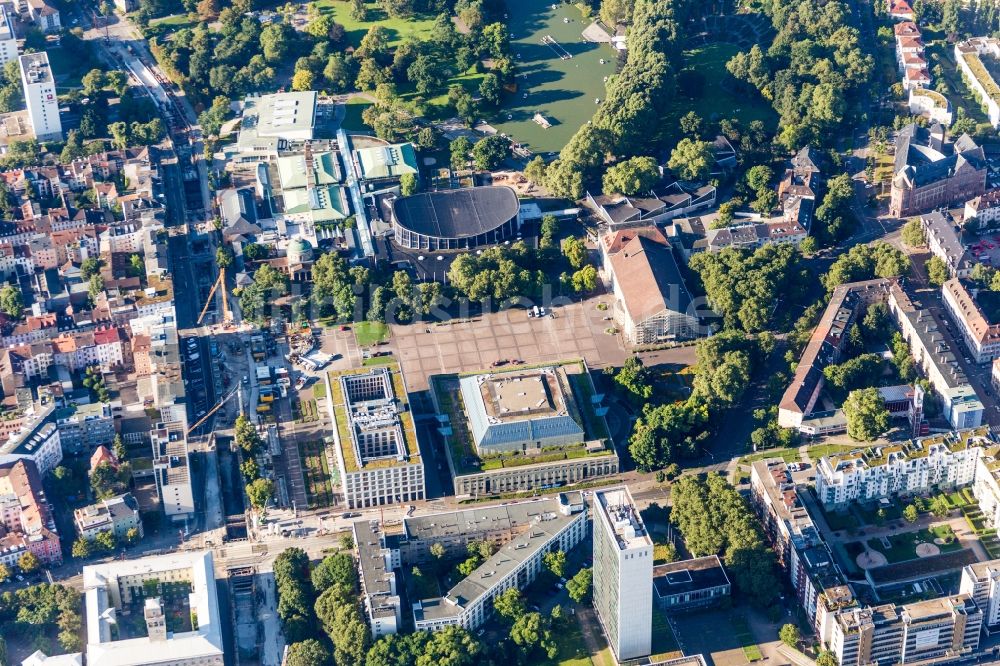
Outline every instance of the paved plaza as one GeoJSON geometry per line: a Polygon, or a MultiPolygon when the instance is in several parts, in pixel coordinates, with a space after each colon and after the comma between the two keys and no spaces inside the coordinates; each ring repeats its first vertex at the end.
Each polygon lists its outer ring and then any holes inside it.
{"type": "Polygon", "coordinates": [[[596,299],[554,308],[554,317],[531,318],[523,308],[479,315],[468,320],[421,325],[393,326],[391,342],[402,366],[410,392],[428,389],[428,377],[435,374],[471,371],[490,368],[493,362],[519,360],[527,364],[583,357],[593,371],[609,365],[620,366],[627,356],[617,336],[604,333],[611,323],[602,319],[608,313],[596,309],[596,299]]]}

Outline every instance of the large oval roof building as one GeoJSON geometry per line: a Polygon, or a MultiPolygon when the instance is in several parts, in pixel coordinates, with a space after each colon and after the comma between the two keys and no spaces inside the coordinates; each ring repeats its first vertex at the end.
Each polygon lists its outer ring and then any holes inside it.
{"type": "Polygon", "coordinates": [[[400,246],[411,249],[442,250],[470,249],[501,242],[516,235],[519,227],[519,202],[513,188],[501,186],[484,186],[465,189],[422,193],[392,201],[392,219],[395,242],[400,246]]]}

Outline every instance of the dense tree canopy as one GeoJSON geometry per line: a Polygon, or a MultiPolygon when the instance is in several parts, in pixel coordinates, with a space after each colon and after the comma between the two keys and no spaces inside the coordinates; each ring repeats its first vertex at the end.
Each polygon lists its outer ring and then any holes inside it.
{"type": "Polygon", "coordinates": [[[862,46],[859,30],[853,25],[850,6],[840,1],[808,0],[789,2],[782,0],[768,0],[759,4],[770,18],[777,33],[769,49],[755,44],[749,51],[735,55],[726,66],[737,79],[758,90],[763,97],[772,103],[780,118],[781,131],[777,140],[790,151],[810,141],[826,141],[841,135],[833,129],[843,120],[849,103],[873,73],[874,61],[862,46]]]}
{"type": "Polygon", "coordinates": [[[720,476],[711,474],[706,478],[684,475],[673,484],[671,494],[673,505],[670,518],[681,532],[688,549],[696,556],[715,554],[721,555],[738,591],[759,606],[766,606],[775,599],[781,587],[778,577],[775,556],[766,544],[760,525],[744,497],[720,476]]]}
{"type": "Polygon", "coordinates": [[[885,278],[903,275],[909,270],[909,260],[906,255],[896,248],[881,240],[870,245],[857,245],[841,256],[832,264],[828,272],[823,278],[823,283],[830,292],[839,285],[851,282],[880,278],[885,278]]]}
{"type": "Polygon", "coordinates": [[[314,610],[313,612],[314,592],[310,580],[310,566],[308,557],[304,551],[298,548],[289,548],[278,555],[273,564],[275,583],[278,595],[277,614],[281,621],[286,640],[290,643],[303,641],[314,636],[316,632],[314,610]]]}
{"type": "Polygon", "coordinates": [[[700,253],[691,258],[690,267],[699,274],[709,303],[714,311],[723,317],[725,328],[739,327],[750,333],[766,330],[770,327],[778,301],[794,301],[809,282],[801,262],[801,256],[793,245],[766,245],[752,252],[731,247],[717,253],[700,253]]]}
{"type": "Polygon", "coordinates": [[[603,179],[603,188],[605,193],[617,193],[628,195],[644,194],[649,192],[660,178],[659,169],[656,160],[650,157],[635,157],[618,163],[609,168],[603,179]]]}
{"type": "Polygon", "coordinates": [[[849,436],[856,440],[863,441],[872,441],[888,430],[890,423],[890,417],[884,402],[877,388],[869,388],[852,391],[842,406],[847,420],[847,431],[849,436]]]}

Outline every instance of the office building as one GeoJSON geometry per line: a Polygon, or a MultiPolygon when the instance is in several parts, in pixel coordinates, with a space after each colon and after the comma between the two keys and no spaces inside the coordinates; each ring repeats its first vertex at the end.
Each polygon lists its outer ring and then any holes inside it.
{"type": "Polygon", "coordinates": [[[18,58],[17,38],[13,27],[11,14],[8,11],[7,6],[0,6],[0,65],[3,65],[18,58]]]}
{"type": "Polygon", "coordinates": [[[730,596],[731,592],[731,585],[727,575],[717,555],[702,557],[654,566],[653,573],[654,598],[657,605],[663,610],[670,611],[711,606],[730,596]]]}
{"type": "Polygon", "coordinates": [[[816,495],[826,508],[840,507],[852,502],[867,502],[888,498],[926,493],[933,488],[954,488],[972,484],[976,476],[977,462],[986,447],[994,444],[989,429],[984,427],[925,437],[902,443],[862,448],[849,452],[821,458],[816,466],[816,495]]]}
{"type": "Polygon", "coordinates": [[[595,491],[593,498],[594,525],[593,530],[593,606],[615,657],[620,662],[649,655],[651,650],[653,575],[653,543],[647,532],[628,489],[624,486],[615,489],[595,491]]]}
{"type": "Polygon", "coordinates": [[[143,537],[143,529],[138,502],[130,492],[119,496],[101,500],[94,504],[74,510],[74,520],[78,534],[82,539],[93,540],[101,532],[111,532],[119,542],[124,542],[130,529],[137,529],[138,539],[143,537]]]}
{"type": "Polygon", "coordinates": [[[36,139],[41,142],[62,140],[62,129],[54,78],[47,54],[43,51],[23,55],[19,58],[22,87],[30,122],[36,139]]]}
{"type": "Polygon", "coordinates": [[[358,551],[359,581],[369,626],[374,640],[382,636],[397,633],[402,622],[400,597],[397,589],[397,577],[393,570],[399,567],[398,550],[394,556],[393,550],[387,547],[385,534],[381,530],[377,521],[355,521],[352,526],[354,542],[358,551]]]}
{"type": "Polygon", "coordinates": [[[473,572],[454,586],[441,598],[413,600],[414,625],[417,630],[436,630],[451,625],[458,625],[472,631],[493,614],[495,598],[510,588],[522,589],[535,580],[544,567],[543,555],[556,550],[569,551],[586,536],[588,529],[587,513],[581,495],[577,493],[565,493],[556,501],[534,502],[520,504],[536,504],[525,508],[528,520],[518,535],[502,545],[473,572]]]}
{"type": "Polygon", "coordinates": [[[212,553],[203,551],[154,556],[84,567],[83,574],[87,624],[86,662],[90,666],[223,666],[223,640],[212,553]],[[130,628],[115,619],[119,615],[141,615],[145,621],[145,630],[134,637],[125,633],[130,628]],[[179,591],[187,591],[186,600],[180,601],[179,591]]]}
{"type": "Polygon", "coordinates": [[[488,506],[480,506],[449,512],[403,518],[403,534],[393,539],[393,547],[398,549],[402,566],[421,565],[438,560],[431,552],[431,547],[438,544],[444,548],[444,559],[450,559],[466,555],[468,544],[475,541],[487,541],[497,545],[504,545],[526,532],[536,517],[545,513],[578,513],[584,509],[583,497],[580,492],[565,492],[552,499],[548,498],[488,506]]]}
{"type": "Polygon", "coordinates": [[[966,565],[962,571],[959,592],[971,596],[983,614],[983,626],[988,630],[995,628],[1000,624],[1000,560],[993,560],[966,565]]]}
{"type": "Polygon", "coordinates": [[[153,467],[158,493],[164,513],[171,521],[180,521],[192,516],[195,511],[185,421],[179,422],[161,422],[156,424],[150,434],[153,453],[153,467]]]}
{"type": "Polygon", "coordinates": [[[967,593],[903,605],[888,604],[847,610],[837,616],[830,647],[840,664],[931,664],[957,660],[977,650],[984,615],[967,593]]]}
{"type": "Polygon", "coordinates": [[[399,366],[395,363],[385,366],[329,373],[326,377],[328,413],[331,419],[346,503],[350,510],[425,499],[424,470],[412,413],[409,408],[408,396],[399,366]]]}

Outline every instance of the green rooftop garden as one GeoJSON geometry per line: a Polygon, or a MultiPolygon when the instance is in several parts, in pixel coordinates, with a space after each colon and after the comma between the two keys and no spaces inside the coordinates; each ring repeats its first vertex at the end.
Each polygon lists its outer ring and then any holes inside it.
{"type": "MultiPolygon", "coordinates": [[[[364,374],[369,371],[367,368],[328,372],[328,377],[330,394],[329,399],[333,406],[335,418],[336,437],[347,473],[352,472],[392,467],[400,464],[393,458],[386,458],[367,462],[362,469],[356,457],[350,430],[344,395],[339,379],[343,376],[364,374]]],[[[421,460],[413,415],[409,409],[408,397],[398,363],[386,364],[390,371],[394,396],[398,404],[400,425],[408,458],[407,464],[420,464],[421,460]]]]}
{"type": "Polygon", "coordinates": [[[962,57],[973,75],[994,102],[1000,103],[1000,88],[990,73],[977,53],[964,53],[962,57]]]}
{"type": "Polygon", "coordinates": [[[936,108],[947,109],[948,102],[945,96],[933,90],[922,88],[917,88],[913,90],[913,94],[919,96],[926,97],[932,100],[936,108]]]}

